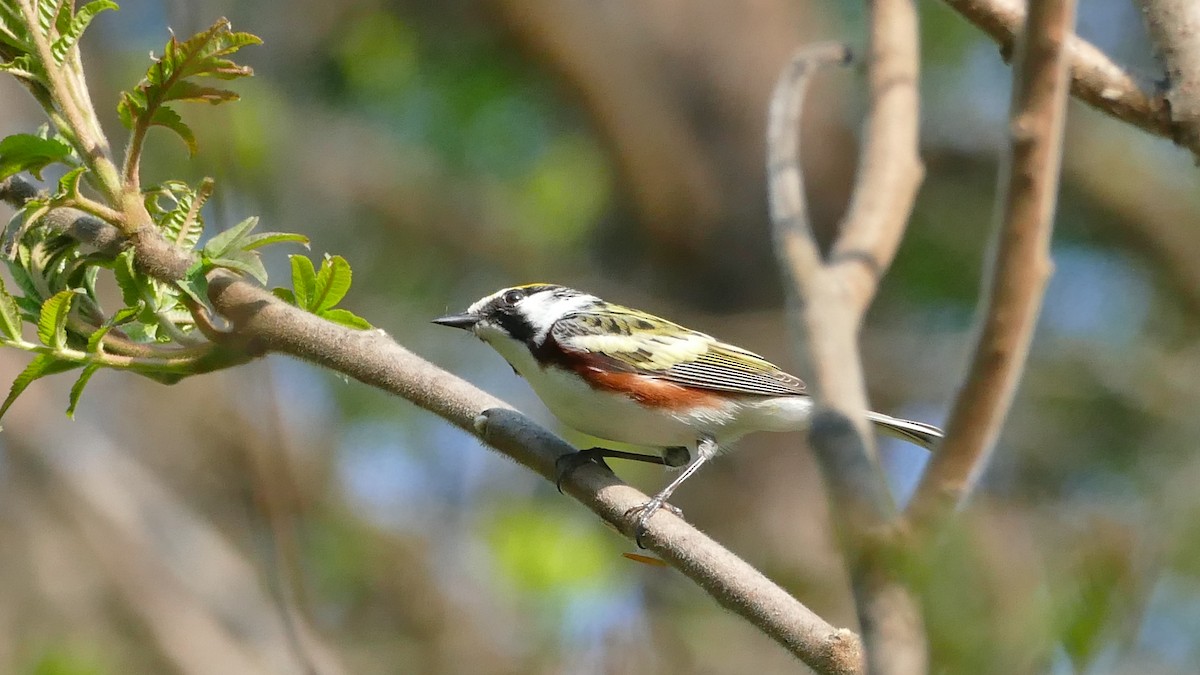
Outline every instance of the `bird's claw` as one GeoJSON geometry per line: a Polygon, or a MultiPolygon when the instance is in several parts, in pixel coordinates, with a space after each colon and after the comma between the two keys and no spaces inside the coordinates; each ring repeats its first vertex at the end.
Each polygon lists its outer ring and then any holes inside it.
{"type": "Polygon", "coordinates": [[[661,497],[654,497],[644,504],[631,508],[625,514],[626,518],[637,515],[637,521],[634,530],[634,541],[641,550],[647,548],[641,541],[648,528],[648,523],[650,519],[660,508],[669,512],[678,517],[683,518],[682,510],[666,502],[661,497]]]}
{"type": "Polygon", "coordinates": [[[596,452],[594,448],[561,455],[555,461],[555,483],[558,491],[563,495],[562,483],[578,468],[589,463],[595,463],[611,473],[611,469],[605,461],[603,456],[596,452]]]}

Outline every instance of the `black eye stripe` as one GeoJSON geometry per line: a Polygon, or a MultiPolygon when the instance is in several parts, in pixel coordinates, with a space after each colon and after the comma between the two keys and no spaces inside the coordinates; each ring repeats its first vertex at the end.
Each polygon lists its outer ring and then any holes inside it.
{"type": "Polygon", "coordinates": [[[497,314],[496,319],[502,329],[515,339],[524,342],[529,343],[535,335],[534,329],[531,323],[523,316],[516,312],[502,311],[497,314]]]}

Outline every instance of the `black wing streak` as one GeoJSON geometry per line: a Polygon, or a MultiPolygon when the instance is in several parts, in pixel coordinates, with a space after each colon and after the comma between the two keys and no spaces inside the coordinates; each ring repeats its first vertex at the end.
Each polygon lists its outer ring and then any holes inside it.
{"type": "MultiPolygon", "coordinates": [[[[745,353],[748,357],[762,361],[763,366],[743,362],[732,356],[722,352],[722,345],[714,341],[709,350],[692,361],[676,364],[666,369],[655,369],[643,367],[638,363],[648,361],[649,354],[643,354],[643,350],[616,355],[603,355],[598,352],[588,352],[593,356],[604,356],[609,368],[623,372],[634,372],[685,386],[715,391],[764,396],[806,395],[804,383],[798,378],[774,367],[759,356],[732,346],[723,346],[726,350],[745,353]]],[[[551,337],[564,349],[571,349],[564,343],[574,336],[592,335],[605,332],[599,328],[600,316],[581,313],[559,319],[552,328],[551,337]]],[[[627,334],[631,333],[628,323],[622,322],[627,334]]],[[[669,324],[691,333],[695,332],[673,324],[669,324]]]]}

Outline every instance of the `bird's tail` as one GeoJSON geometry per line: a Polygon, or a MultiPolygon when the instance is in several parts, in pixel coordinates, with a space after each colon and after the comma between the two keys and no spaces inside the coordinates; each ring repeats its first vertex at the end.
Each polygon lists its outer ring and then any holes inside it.
{"type": "Polygon", "coordinates": [[[878,427],[880,431],[888,435],[917,444],[929,450],[944,437],[942,430],[932,425],[914,421],[892,417],[884,414],[868,411],[866,415],[867,419],[878,427]]]}

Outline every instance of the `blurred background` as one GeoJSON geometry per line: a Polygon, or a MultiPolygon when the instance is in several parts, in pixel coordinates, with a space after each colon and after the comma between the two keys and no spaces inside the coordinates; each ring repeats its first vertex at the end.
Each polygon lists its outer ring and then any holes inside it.
{"type": "MultiPolygon", "coordinates": [[[[129,0],[92,24],[83,47],[92,93],[118,148],[117,91],[136,84],[172,29],[182,38],[225,16],[266,41],[238,58],[256,68],[237,105],[184,107],[201,145],[194,162],[169,133],[151,132],[146,180],[217,178],[206,216],[214,231],[257,213],[267,229],[307,233],[315,251],[345,255],[356,273],[346,305],[418,353],[558,428],[530,390],[488,347],[428,320],[515,282],[554,281],[658,313],[760,352],[803,376],[770,247],[763,164],[766,105],[775,76],[797,45],[821,38],[863,43],[860,4],[825,0],[565,0],[325,1],[129,0]]],[[[73,423],[62,415],[71,378],[39,380],[5,417],[0,453],[0,672],[64,675],[122,673],[728,673],[796,671],[804,666],[675,572],[621,558],[632,546],[550,485],[413,405],[295,361],[277,357],[167,387],[110,371],[96,375],[73,423]]],[[[984,486],[958,527],[910,571],[923,595],[934,658],[944,672],[1193,673],[1200,656],[1200,338],[1200,191],[1190,155],[1072,102],[1055,241],[1056,269],[1024,382],[984,486]]],[[[929,170],[905,241],[868,318],[862,346],[875,409],[941,424],[963,373],[989,230],[1011,75],[994,46],[938,2],[922,1],[922,154],[929,170]]],[[[800,435],[758,435],[699,474],[673,501],[698,525],[837,626],[855,626],[844,568],[831,536],[821,479],[800,435]]],[[[827,236],[843,211],[852,181],[863,102],[861,71],[822,74],[805,114],[804,157],[815,225],[827,236]]],[[[1078,32],[1133,69],[1158,75],[1138,13],[1126,0],[1081,0],[1078,32]]],[[[10,79],[0,81],[0,133],[28,132],[42,122],[36,106],[10,79]]],[[[899,498],[908,498],[924,460],[920,450],[888,442],[882,453],[899,498]]],[[[648,492],[665,484],[663,470],[625,463],[616,472],[648,492]]],[[[11,381],[28,357],[0,351],[0,380],[11,381]]],[[[274,252],[273,277],[286,284],[286,252],[274,252]]]]}

